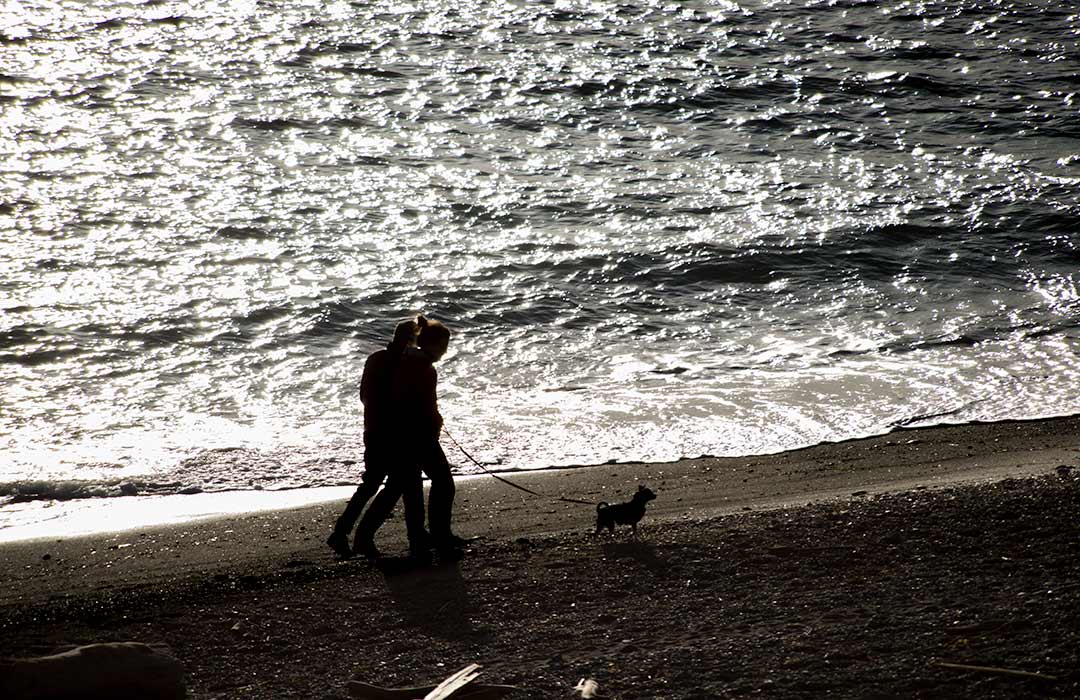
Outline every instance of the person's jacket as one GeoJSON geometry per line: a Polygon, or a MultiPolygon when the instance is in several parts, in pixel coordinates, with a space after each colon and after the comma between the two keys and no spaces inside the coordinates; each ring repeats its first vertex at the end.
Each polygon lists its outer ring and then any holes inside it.
{"type": "Polygon", "coordinates": [[[396,429],[398,420],[393,402],[392,387],[394,376],[405,349],[391,344],[387,348],[373,353],[366,360],[361,380],[360,398],[364,408],[364,434],[388,434],[396,429]]]}
{"type": "Polygon", "coordinates": [[[391,388],[391,399],[400,421],[400,427],[410,435],[438,438],[443,422],[437,406],[437,374],[430,357],[422,349],[410,348],[405,351],[398,362],[391,388]]]}

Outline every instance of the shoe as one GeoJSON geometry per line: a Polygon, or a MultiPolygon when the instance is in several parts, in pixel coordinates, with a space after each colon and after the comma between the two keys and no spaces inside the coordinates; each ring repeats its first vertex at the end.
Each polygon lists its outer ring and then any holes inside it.
{"type": "Polygon", "coordinates": [[[437,538],[431,538],[432,549],[442,549],[465,548],[470,541],[455,534],[451,534],[437,538]]]}
{"type": "Polygon", "coordinates": [[[432,553],[427,547],[419,548],[410,546],[408,558],[411,563],[418,566],[429,566],[432,562],[432,553]]]}
{"type": "Polygon", "coordinates": [[[347,536],[337,531],[330,535],[326,541],[327,545],[340,557],[344,559],[352,556],[352,552],[349,547],[347,536]]]}
{"type": "Polygon", "coordinates": [[[367,541],[355,541],[352,550],[352,554],[363,556],[370,560],[381,558],[381,553],[373,541],[369,540],[367,541]]]}
{"type": "Polygon", "coordinates": [[[444,546],[435,549],[435,556],[440,563],[445,564],[461,561],[465,556],[464,550],[458,547],[448,546],[444,546]]]}

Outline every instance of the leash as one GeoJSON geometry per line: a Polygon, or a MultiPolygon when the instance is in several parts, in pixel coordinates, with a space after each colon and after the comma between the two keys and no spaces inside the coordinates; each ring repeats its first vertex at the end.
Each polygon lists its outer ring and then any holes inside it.
{"type": "Polygon", "coordinates": [[[462,453],[467,459],[486,473],[493,478],[507,485],[524,492],[538,497],[570,503],[595,506],[596,503],[582,500],[544,494],[512,482],[491,471],[481,463],[471,456],[444,426],[443,431],[451,441],[462,453]]]}

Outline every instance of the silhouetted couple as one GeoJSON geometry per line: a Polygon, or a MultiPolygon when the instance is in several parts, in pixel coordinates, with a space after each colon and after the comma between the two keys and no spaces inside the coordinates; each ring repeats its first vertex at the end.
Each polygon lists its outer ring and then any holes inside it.
{"type": "Polygon", "coordinates": [[[437,404],[437,373],[433,365],[447,352],[451,332],[442,324],[419,315],[416,320],[398,323],[391,344],[368,357],[362,375],[360,396],[364,409],[364,471],[360,483],[326,542],[343,558],[357,553],[374,559],[379,556],[374,535],[388,517],[399,499],[403,500],[410,555],[429,559],[431,549],[447,554],[459,554],[463,541],[451,531],[451,516],[455,487],[448,462],[439,443],[442,420],[437,404]],[[429,533],[424,527],[425,518],[421,472],[430,480],[428,511],[429,533]],[[349,545],[349,534],[369,499],[371,503],[358,524],[351,549],[349,545]]]}

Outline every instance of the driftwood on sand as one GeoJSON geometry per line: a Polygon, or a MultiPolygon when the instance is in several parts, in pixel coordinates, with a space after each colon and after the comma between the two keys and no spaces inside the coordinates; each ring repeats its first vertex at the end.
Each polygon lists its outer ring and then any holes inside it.
{"type": "Polygon", "coordinates": [[[941,662],[932,662],[932,666],[948,669],[980,673],[1011,676],[1048,681],[1052,682],[1057,680],[1058,677],[1039,673],[1015,669],[989,666],[941,662]]]}
{"type": "Polygon", "coordinates": [[[401,688],[384,688],[353,680],[348,683],[348,691],[351,697],[360,700],[443,700],[451,697],[455,700],[495,700],[503,697],[518,688],[513,686],[484,684],[473,682],[479,674],[480,665],[472,664],[455,673],[436,686],[401,688]]]}

